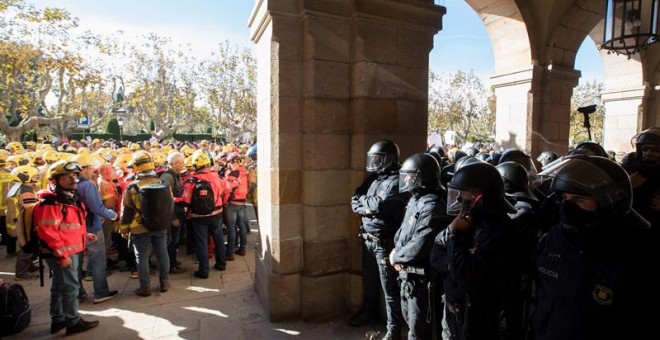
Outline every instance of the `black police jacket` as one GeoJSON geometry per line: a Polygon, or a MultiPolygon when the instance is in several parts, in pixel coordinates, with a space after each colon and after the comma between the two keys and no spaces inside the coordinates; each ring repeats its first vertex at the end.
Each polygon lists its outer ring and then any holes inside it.
{"type": "Polygon", "coordinates": [[[357,188],[351,200],[351,206],[353,211],[361,217],[362,227],[364,231],[375,236],[383,238],[392,237],[400,225],[405,207],[409,194],[405,193],[399,193],[399,179],[398,169],[386,172],[381,174],[377,173],[372,174],[365,179],[361,186],[357,188]]]}
{"type": "Polygon", "coordinates": [[[536,286],[536,306],[532,321],[535,340],[558,339],[573,340],[642,339],[658,331],[650,328],[657,320],[657,307],[658,299],[649,272],[657,268],[657,261],[649,257],[647,251],[651,248],[642,232],[636,232],[629,223],[608,222],[608,225],[600,225],[592,230],[576,232],[567,230],[558,225],[552,228],[538,243],[535,256],[536,286]]]}
{"type": "Polygon", "coordinates": [[[443,231],[436,237],[431,254],[431,265],[433,269],[442,279],[446,299],[449,303],[463,305],[468,296],[471,304],[495,307],[500,304],[506,293],[513,274],[514,267],[512,257],[514,253],[515,235],[515,228],[513,222],[505,212],[495,213],[473,212],[474,223],[469,230],[455,233],[447,229],[443,231]]]}
{"type": "Polygon", "coordinates": [[[400,228],[395,236],[395,254],[393,258],[394,263],[412,266],[427,268],[429,263],[429,257],[435,236],[441,231],[446,228],[450,221],[449,217],[446,213],[446,195],[444,190],[437,189],[431,192],[421,192],[413,195],[410,199],[408,203],[403,221],[400,228]]]}

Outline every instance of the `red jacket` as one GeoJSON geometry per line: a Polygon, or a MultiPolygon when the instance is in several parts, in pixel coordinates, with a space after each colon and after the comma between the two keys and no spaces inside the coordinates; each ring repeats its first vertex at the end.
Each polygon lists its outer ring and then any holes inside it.
{"type": "Polygon", "coordinates": [[[81,201],[78,205],[62,202],[61,199],[55,192],[42,190],[37,194],[39,200],[34,209],[33,219],[36,233],[41,240],[45,242],[56,258],[59,263],[63,263],[69,256],[82,252],[86,247],[86,231],[84,206],[81,201]]]}
{"type": "MultiPolygon", "coordinates": [[[[226,183],[218,176],[217,172],[213,172],[208,168],[198,171],[189,177],[192,178],[199,179],[210,183],[214,194],[215,204],[215,209],[211,214],[203,215],[189,214],[194,218],[198,217],[213,216],[222,212],[223,206],[227,203],[226,200],[230,193],[230,189],[226,183]]],[[[191,199],[193,195],[194,184],[190,180],[186,180],[183,185],[182,202],[187,205],[191,204],[191,199]]]]}
{"type": "Polygon", "coordinates": [[[248,187],[249,183],[246,169],[242,166],[238,166],[234,163],[233,169],[227,170],[225,179],[229,184],[230,190],[230,195],[228,199],[228,203],[236,204],[240,205],[245,204],[246,199],[248,194],[248,187]]]}

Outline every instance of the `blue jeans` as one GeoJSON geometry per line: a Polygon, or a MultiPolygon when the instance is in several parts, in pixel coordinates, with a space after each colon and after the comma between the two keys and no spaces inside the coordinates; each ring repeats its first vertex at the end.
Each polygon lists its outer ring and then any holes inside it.
{"type": "Polygon", "coordinates": [[[168,229],[169,234],[168,253],[170,261],[170,268],[176,267],[177,259],[177,249],[180,241],[182,230],[185,226],[186,222],[185,215],[177,214],[177,218],[181,224],[178,227],[172,226],[168,229]]]}
{"type": "Polygon", "coordinates": [[[169,257],[167,251],[167,230],[161,230],[159,231],[153,231],[140,234],[131,234],[131,239],[135,249],[136,258],[139,276],[140,287],[149,287],[150,283],[149,258],[152,245],[158,262],[159,270],[159,278],[161,283],[169,281],[169,267],[170,269],[169,257]]]}
{"type": "Polygon", "coordinates": [[[92,275],[93,279],[94,295],[97,298],[105,296],[109,293],[109,289],[107,279],[106,256],[105,238],[103,229],[100,229],[92,233],[96,234],[97,240],[93,242],[87,242],[87,258],[88,262],[87,269],[87,273],[92,275]]]}
{"type": "Polygon", "coordinates": [[[208,275],[209,271],[208,248],[208,237],[212,236],[215,243],[215,267],[222,269],[226,268],[225,251],[225,246],[221,228],[222,214],[219,214],[214,216],[198,218],[192,218],[192,230],[195,238],[194,245],[199,262],[198,271],[204,275],[208,275]]]}
{"type": "Polygon", "coordinates": [[[63,268],[59,265],[54,257],[48,257],[44,258],[49,267],[52,271],[52,278],[50,308],[50,312],[52,323],[57,323],[66,322],[66,326],[72,326],[76,324],[79,318],[78,309],[78,294],[79,290],[78,269],[80,265],[78,253],[69,257],[73,264],[68,268],[63,268]]]}
{"type": "Polygon", "coordinates": [[[225,211],[226,217],[225,221],[228,229],[227,251],[227,255],[233,255],[236,238],[236,232],[237,226],[239,230],[240,244],[239,249],[243,250],[246,248],[247,238],[247,228],[246,230],[247,223],[245,205],[241,205],[227,204],[225,211]]]}

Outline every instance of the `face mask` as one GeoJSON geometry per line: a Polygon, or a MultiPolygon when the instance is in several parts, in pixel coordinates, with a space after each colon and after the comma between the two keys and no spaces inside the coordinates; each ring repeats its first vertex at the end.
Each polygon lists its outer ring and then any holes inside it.
{"type": "Polygon", "coordinates": [[[577,230],[582,229],[588,226],[593,224],[597,221],[598,211],[586,211],[582,209],[575,204],[565,200],[562,200],[560,207],[560,221],[563,227],[570,230],[577,230]]]}

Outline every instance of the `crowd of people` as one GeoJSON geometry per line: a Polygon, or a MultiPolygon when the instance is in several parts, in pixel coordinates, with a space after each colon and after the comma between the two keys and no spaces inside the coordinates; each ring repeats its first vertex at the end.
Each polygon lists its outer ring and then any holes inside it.
{"type": "Polygon", "coordinates": [[[590,142],[581,143],[562,156],[549,150],[533,157],[520,150],[485,153],[475,150],[446,150],[438,146],[411,156],[400,164],[398,145],[389,139],[376,142],[367,153],[366,170],[371,173],[357,189],[351,199],[352,210],[361,220],[363,302],[361,308],[348,320],[351,327],[375,324],[380,317],[379,304],[384,294],[386,323],[386,333],[371,333],[372,339],[403,339],[402,333],[407,329],[407,339],[443,339],[448,340],[503,339],[570,340],[643,339],[654,333],[652,311],[658,300],[652,289],[652,270],[657,264],[658,227],[660,212],[660,127],[643,130],[631,139],[636,150],[618,162],[598,144],[590,142]]]}
{"type": "Polygon", "coordinates": [[[73,141],[60,145],[31,142],[9,142],[0,149],[0,237],[8,256],[16,258],[15,281],[32,280],[44,275],[35,264],[37,258],[45,261],[52,274],[50,310],[52,335],[66,329],[67,336],[97,327],[98,321],[85,321],[78,315],[78,303],[88,297],[83,281],[92,281],[93,295],[89,298],[97,305],[118,296],[118,291],[109,287],[107,277],[114,269],[125,273],[140,282],[134,294],[141,297],[150,296],[155,289],[164,294],[172,287],[168,277],[186,272],[177,256],[180,246],[185,245],[187,253],[196,255],[198,266],[192,275],[208,280],[210,272],[209,260],[214,259],[213,270],[226,271],[228,261],[235,261],[235,255],[245,256],[249,227],[245,209],[247,202],[253,201],[256,211],[256,144],[240,143],[219,144],[203,140],[198,143],[175,143],[163,145],[157,142],[133,143],[119,143],[95,139],[91,141],[73,141]],[[150,280],[157,270],[159,283],[153,288],[150,280]]]}

